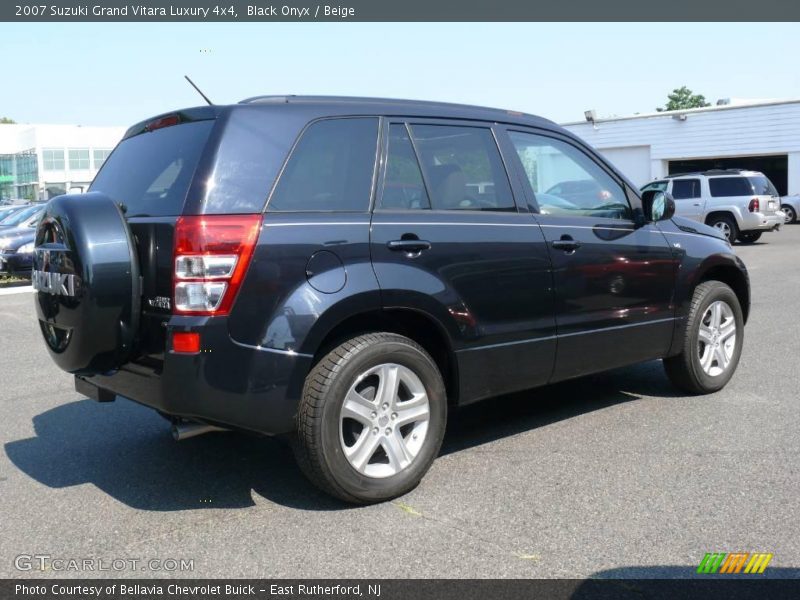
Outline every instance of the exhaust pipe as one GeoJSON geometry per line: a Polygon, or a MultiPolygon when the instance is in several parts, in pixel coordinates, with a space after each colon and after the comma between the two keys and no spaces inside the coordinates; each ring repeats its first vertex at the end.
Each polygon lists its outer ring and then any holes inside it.
{"type": "Polygon", "coordinates": [[[171,432],[173,437],[176,441],[180,441],[208,433],[220,431],[228,431],[227,429],[207,424],[192,422],[182,422],[180,423],[174,423],[171,428],[171,432]]]}

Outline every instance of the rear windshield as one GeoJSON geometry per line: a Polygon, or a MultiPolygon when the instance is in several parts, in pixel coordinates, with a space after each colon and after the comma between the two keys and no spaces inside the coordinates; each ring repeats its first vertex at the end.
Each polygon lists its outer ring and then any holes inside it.
{"type": "Polygon", "coordinates": [[[754,194],[759,195],[765,195],[778,196],[778,192],[768,178],[764,176],[749,176],[747,178],[752,185],[754,194]]]}
{"type": "Polygon", "coordinates": [[[140,134],[122,141],[106,161],[89,189],[104,193],[125,206],[127,216],[164,216],[181,214],[192,178],[215,121],[205,120],[167,127],[140,134]]]}

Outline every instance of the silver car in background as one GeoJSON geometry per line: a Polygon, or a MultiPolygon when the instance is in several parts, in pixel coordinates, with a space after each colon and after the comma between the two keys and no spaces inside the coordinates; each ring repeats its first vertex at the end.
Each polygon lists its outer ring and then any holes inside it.
{"type": "Polygon", "coordinates": [[[800,213],[800,194],[785,196],[781,198],[781,209],[785,216],[785,223],[788,224],[796,222],[800,213]]]}

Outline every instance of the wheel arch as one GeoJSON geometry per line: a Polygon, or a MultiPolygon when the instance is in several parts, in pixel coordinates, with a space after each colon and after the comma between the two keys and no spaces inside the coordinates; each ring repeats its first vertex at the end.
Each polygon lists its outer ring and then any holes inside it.
{"type": "Polygon", "coordinates": [[[739,215],[733,209],[725,208],[723,209],[715,209],[708,213],[705,217],[704,223],[708,225],[712,222],[713,218],[722,216],[731,218],[738,228],[741,228],[741,220],[739,215]]]}
{"type": "Polygon", "coordinates": [[[731,287],[738,299],[741,307],[744,321],[746,324],[750,310],[750,289],[749,280],[746,274],[737,265],[726,262],[724,263],[718,263],[709,265],[701,271],[692,289],[704,282],[713,280],[720,281],[731,287]]]}
{"type": "Polygon", "coordinates": [[[449,404],[456,404],[459,395],[458,372],[456,357],[445,328],[431,315],[415,309],[384,309],[366,311],[352,315],[338,323],[324,335],[314,353],[312,364],[315,364],[331,350],[348,339],[365,333],[376,332],[390,332],[410,338],[422,346],[436,362],[445,384],[449,404]]]}

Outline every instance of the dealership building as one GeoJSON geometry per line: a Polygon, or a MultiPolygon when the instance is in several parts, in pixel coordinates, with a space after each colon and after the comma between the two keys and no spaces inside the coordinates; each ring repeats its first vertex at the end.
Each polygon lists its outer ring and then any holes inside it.
{"type": "Polygon", "coordinates": [[[764,172],[772,181],[781,195],[800,194],[800,100],[722,100],[711,107],[619,117],[597,118],[588,110],[584,121],[563,124],[568,129],[594,146],[638,186],[665,175],[709,169],[744,168],[764,172]]]}
{"type": "Polygon", "coordinates": [[[44,125],[0,124],[0,199],[44,200],[69,191],[86,191],[101,165],[124,134],[125,127],[87,127],[71,125],[44,125]]]}
{"type": "MultiPolygon", "coordinates": [[[[596,117],[593,111],[587,111],[585,120],[563,125],[600,151],[638,186],[669,174],[719,168],[745,168],[765,172],[781,194],[800,194],[800,100],[721,100],[712,107],[618,117],[596,117]]],[[[108,155],[124,134],[125,127],[96,127],[92,126],[0,124],[0,199],[46,199],[67,192],[85,191],[108,155]]]]}

